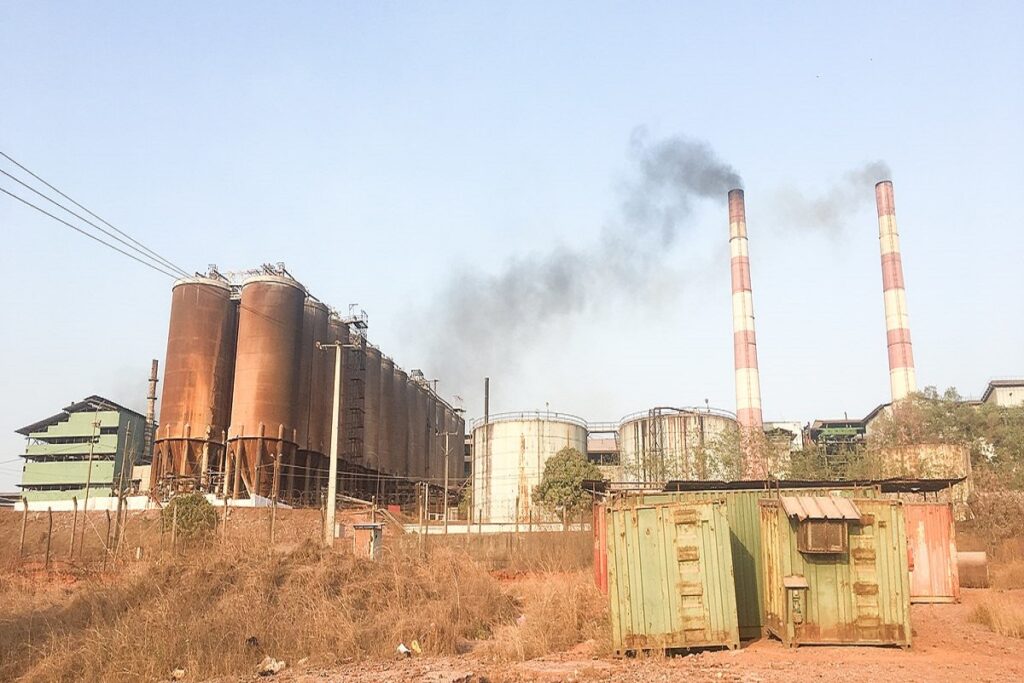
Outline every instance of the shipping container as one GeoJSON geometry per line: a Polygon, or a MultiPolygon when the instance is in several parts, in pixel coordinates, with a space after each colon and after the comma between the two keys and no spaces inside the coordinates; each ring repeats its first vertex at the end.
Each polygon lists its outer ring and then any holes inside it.
{"type": "Polygon", "coordinates": [[[606,513],[608,560],[608,584],[613,646],[617,654],[649,650],[668,650],[719,647],[738,648],[739,638],[728,521],[724,502],[710,502],[646,504],[636,497],[613,500],[606,513]]]}
{"type": "Polygon", "coordinates": [[[960,602],[960,589],[953,509],[951,503],[925,502],[904,502],[903,507],[906,524],[907,541],[910,549],[910,602],[931,603],[960,602]]]}
{"type": "Polygon", "coordinates": [[[900,501],[824,496],[783,496],[760,501],[766,631],[788,646],[804,644],[866,644],[911,646],[909,568],[904,514],[900,501]]]}
{"type": "MultiPolygon", "coordinates": [[[[778,489],[751,481],[748,488],[734,488],[698,489],[660,493],[640,494],[644,503],[689,502],[725,500],[729,524],[740,637],[745,640],[760,638],[764,625],[763,572],[761,556],[760,517],[758,504],[761,499],[797,492],[807,495],[836,495],[876,498],[881,496],[877,486],[834,482],[813,487],[794,484],[787,487],[784,481],[778,489]]],[[[600,568],[595,561],[595,581],[598,586],[607,585],[607,577],[602,578],[598,571],[607,571],[607,564],[600,568]]],[[[729,486],[738,487],[741,482],[732,482],[729,486]]]]}

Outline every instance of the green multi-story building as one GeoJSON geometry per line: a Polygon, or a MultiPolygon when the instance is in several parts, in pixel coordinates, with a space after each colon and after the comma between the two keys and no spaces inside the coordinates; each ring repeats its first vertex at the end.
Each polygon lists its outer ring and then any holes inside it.
{"type": "Polygon", "coordinates": [[[83,501],[88,487],[90,497],[116,496],[118,489],[128,490],[139,483],[132,480],[132,465],[148,462],[149,455],[144,452],[146,421],[145,416],[99,396],[94,395],[64,408],[61,412],[16,431],[27,437],[21,486],[23,497],[29,501],[70,499],[74,496],[83,501]]]}

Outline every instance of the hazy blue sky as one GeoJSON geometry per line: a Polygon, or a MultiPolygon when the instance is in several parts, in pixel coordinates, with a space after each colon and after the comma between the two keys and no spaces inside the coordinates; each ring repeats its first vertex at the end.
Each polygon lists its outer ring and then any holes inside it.
{"type": "MultiPolygon", "coordinates": [[[[1024,375],[1024,306],[1020,281],[1024,233],[1019,206],[1024,178],[1024,6],[1020,3],[468,3],[89,3],[5,2],[0,9],[0,147],[118,226],[188,269],[237,268],[282,260],[316,295],[342,309],[356,301],[370,313],[370,337],[405,368],[425,367],[436,332],[459,336],[439,307],[452,284],[500,274],[510,261],[592,246],[617,219],[637,166],[629,141],[641,126],[651,142],[678,135],[705,142],[742,175],[746,191],[765,418],[801,420],[866,412],[889,397],[876,221],[870,181],[850,195],[845,174],[880,159],[892,168],[919,382],[978,394],[991,376],[1024,375]],[[846,210],[828,225],[795,217],[793,205],[834,191],[846,210]]],[[[702,404],[734,410],[727,217],[723,199],[702,201],[638,293],[606,291],[573,315],[521,320],[522,351],[501,364],[460,344],[466,387],[441,378],[441,392],[464,396],[469,416],[479,416],[482,375],[491,375],[493,410],[550,408],[606,421],[655,405],[702,404]]],[[[23,440],[12,431],[93,392],[141,408],[149,362],[165,353],[170,281],[0,196],[3,330],[0,336],[0,490],[14,487],[23,440]]]]}

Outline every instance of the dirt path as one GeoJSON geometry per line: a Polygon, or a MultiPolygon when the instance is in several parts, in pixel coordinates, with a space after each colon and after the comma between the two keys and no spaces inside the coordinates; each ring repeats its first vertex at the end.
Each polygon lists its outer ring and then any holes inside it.
{"type": "MultiPolygon", "coordinates": [[[[576,647],[574,651],[521,663],[495,664],[482,662],[470,655],[460,657],[403,659],[387,662],[350,664],[329,670],[289,670],[273,680],[291,683],[377,681],[385,682],[424,681],[435,683],[455,683],[521,681],[619,681],[632,682],[689,681],[730,682],[822,681],[907,683],[920,681],[985,683],[1024,680],[1024,641],[1001,636],[969,620],[969,613],[987,591],[965,590],[962,605],[917,605],[913,606],[914,646],[909,652],[894,648],[862,647],[806,647],[788,650],[775,641],[756,641],[737,651],[720,651],[670,659],[655,657],[626,660],[589,657],[586,645],[576,647]]],[[[1024,590],[1001,594],[1007,599],[1024,604],[1024,590]]]]}

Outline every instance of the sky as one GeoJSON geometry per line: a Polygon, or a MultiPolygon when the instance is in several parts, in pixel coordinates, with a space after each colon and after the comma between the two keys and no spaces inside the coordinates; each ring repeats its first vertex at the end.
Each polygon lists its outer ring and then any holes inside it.
{"type": "MultiPolygon", "coordinates": [[[[1024,376],[1024,304],[1020,284],[1024,231],[1017,204],[1024,181],[1024,6],[1019,3],[622,3],[588,2],[449,3],[339,2],[112,3],[92,2],[4,3],[0,8],[0,148],[122,230],[189,271],[234,270],[280,261],[317,296],[343,311],[353,302],[369,313],[369,338],[402,366],[438,378],[442,396],[459,396],[470,418],[481,415],[483,376],[491,377],[491,412],[546,408],[606,422],[657,405],[735,407],[726,207],[718,193],[693,198],[672,239],[644,262],[638,287],[621,287],[607,260],[592,258],[603,236],[628,221],[624,208],[643,174],[642,144],[700,144],[741,177],[745,191],[764,412],[768,421],[864,415],[889,395],[873,181],[862,170],[881,161],[892,170],[918,382],[977,396],[993,377],[1024,376]],[[518,319],[499,319],[509,271],[536,262],[565,263],[588,284],[586,299],[553,314],[534,305],[539,292],[508,291],[518,319]]],[[[164,359],[172,281],[0,194],[2,326],[0,330],[0,491],[15,488],[25,441],[13,431],[94,392],[143,410],[150,358],[164,359]]]]}

